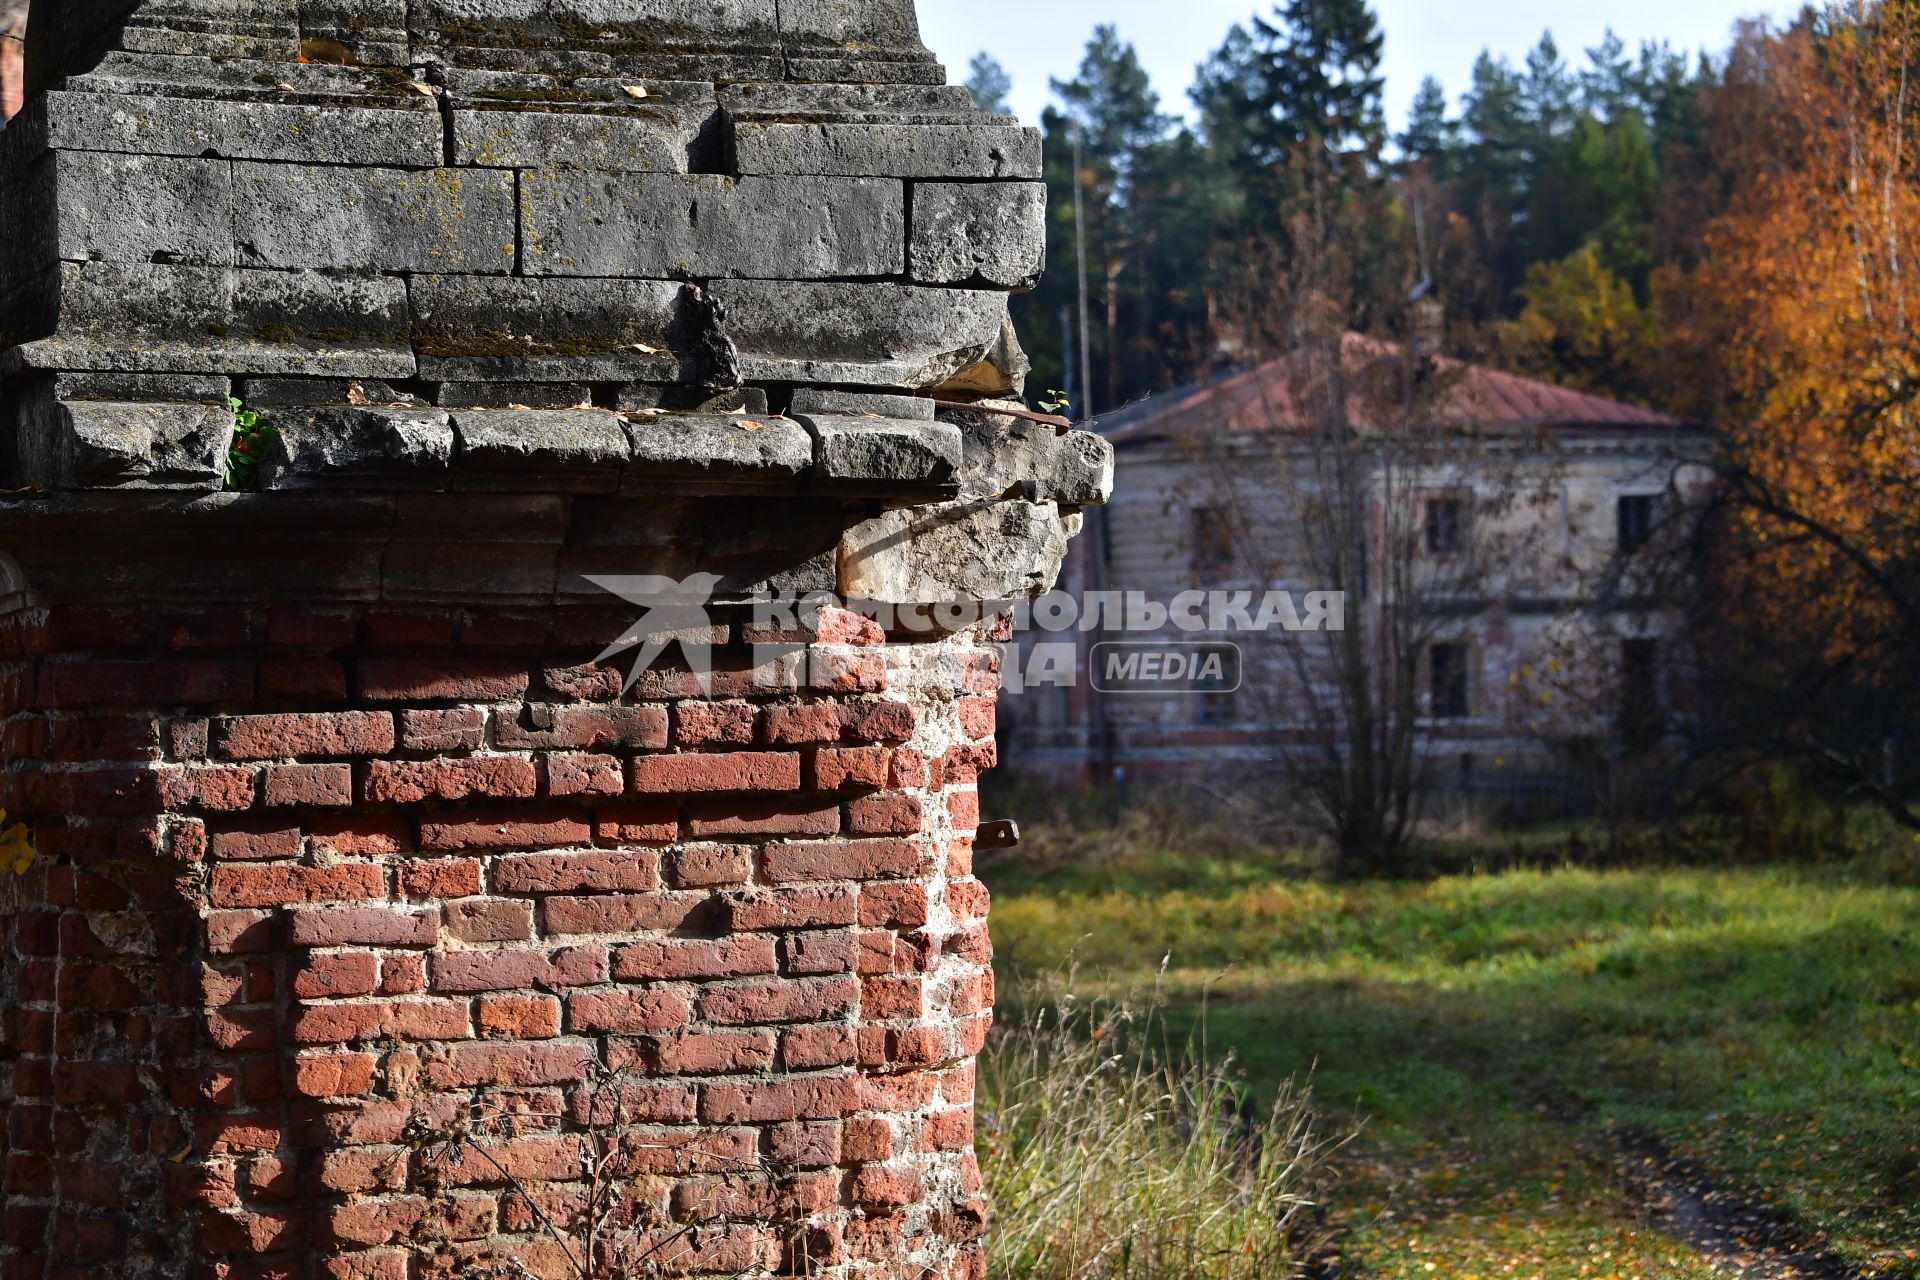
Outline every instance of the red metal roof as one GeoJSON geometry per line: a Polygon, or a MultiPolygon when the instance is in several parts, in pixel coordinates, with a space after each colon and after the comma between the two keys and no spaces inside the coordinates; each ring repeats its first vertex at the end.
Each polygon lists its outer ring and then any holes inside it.
{"type": "MultiPolygon", "coordinates": [[[[1681,429],[1685,424],[1669,415],[1514,374],[1443,357],[1408,357],[1401,347],[1350,333],[1342,345],[1341,375],[1345,383],[1346,421],[1359,430],[1379,430],[1403,424],[1413,429],[1497,430],[1681,429]]],[[[1327,425],[1330,412],[1305,413],[1299,402],[1333,394],[1327,373],[1303,357],[1286,356],[1145,401],[1099,419],[1099,430],[1116,444],[1222,430],[1237,432],[1310,430],[1327,425]]]]}

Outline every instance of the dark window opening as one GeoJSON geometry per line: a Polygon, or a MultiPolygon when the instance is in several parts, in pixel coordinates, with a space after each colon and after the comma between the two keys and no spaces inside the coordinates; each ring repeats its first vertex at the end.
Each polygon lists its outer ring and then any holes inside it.
{"type": "Polygon", "coordinates": [[[1201,725],[1216,726],[1230,724],[1237,718],[1237,699],[1236,694],[1238,657],[1229,651],[1221,655],[1227,660],[1219,674],[1205,674],[1199,680],[1200,701],[1198,720],[1201,725]]]}
{"type": "Polygon", "coordinates": [[[1656,499],[1649,495],[1626,495],[1619,498],[1617,507],[1618,547],[1621,554],[1631,554],[1645,547],[1652,539],[1656,510],[1656,499]]]}
{"type": "Polygon", "coordinates": [[[1199,570],[1215,572],[1232,564],[1234,549],[1232,530],[1225,511],[1215,508],[1197,508],[1192,511],[1192,542],[1194,567],[1199,570]]]}
{"type": "Polygon", "coordinates": [[[1619,723],[1620,734],[1629,745],[1644,746],[1658,739],[1661,732],[1661,709],[1659,693],[1659,650],[1656,640],[1637,638],[1622,642],[1619,723]]]}
{"type": "Polygon", "coordinates": [[[1470,647],[1463,643],[1434,644],[1430,650],[1430,675],[1431,715],[1438,719],[1461,719],[1471,715],[1471,689],[1469,667],[1470,647]]]}
{"type": "Polygon", "coordinates": [[[1462,550],[1464,542],[1466,503],[1458,497],[1429,498],[1425,506],[1426,545],[1429,553],[1438,556],[1454,555],[1462,550]]]}

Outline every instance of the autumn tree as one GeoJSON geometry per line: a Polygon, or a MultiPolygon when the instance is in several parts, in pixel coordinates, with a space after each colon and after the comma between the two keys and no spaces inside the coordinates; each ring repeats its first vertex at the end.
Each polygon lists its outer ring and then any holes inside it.
{"type": "Polygon", "coordinates": [[[1728,448],[1718,616],[1726,623],[1720,690],[1729,740],[1749,753],[1785,754],[1883,803],[1917,827],[1920,814],[1906,799],[1913,770],[1901,760],[1920,700],[1920,674],[1910,658],[1920,633],[1920,348],[1913,329],[1920,312],[1920,164],[1914,145],[1920,120],[1920,6],[1912,0],[1877,0],[1810,12],[1787,31],[1748,29],[1709,108],[1729,192],[1725,210],[1707,229],[1700,266],[1665,283],[1672,326],[1688,356],[1694,415],[1724,423],[1728,448]]]}

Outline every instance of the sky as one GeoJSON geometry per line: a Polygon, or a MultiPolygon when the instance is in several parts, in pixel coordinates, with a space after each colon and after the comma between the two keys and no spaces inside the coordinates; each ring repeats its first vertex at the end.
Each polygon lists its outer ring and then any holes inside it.
{"type": "MultiPolygon", "coordinates": [[[[1049,99],[1048,77],[1071,77],[1094,25],[1111,21],[1136,46],[1169,112],[1186,113],[1195,67],[1220,44],[1227,28],[1256,12],[1271,13],[1272,0],[918,0],[924,41],[947,63],[952,81],[964,81],[972,55],[984,48],[1005,64],[1014,81],[1013,103],[1022,118],[1035,124],[1049,99]]],[[[1610,24],[1634,50],[1644,38],[1666,39],[1679,49],[1722,51],[1737,18],[1759,15],[1779,16],[1800,6],[1765,0],[1552,0],[1373,0],[1386,36],[1385,67],[1389,121],[1398,130],[1423,76],[1437,74],[1454,102],[1467,87],[1471,65],[1482,47],[1509,55],[1516,65],[1549,28],[1569,62],[1579,65],[1610,24]]]]}

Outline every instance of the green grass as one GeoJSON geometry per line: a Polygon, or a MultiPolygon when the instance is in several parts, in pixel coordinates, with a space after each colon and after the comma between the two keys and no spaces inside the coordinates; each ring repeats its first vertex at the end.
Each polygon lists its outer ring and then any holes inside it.
{"type": "Polygon", "coordinates": [[[993,924],[1006,1004],[1017,1008],[1035,976],[1070,963],[1107,991],[1143,987],[1170,954],[1164,985],[1176,1019],[1203,1020],[1211,1052],[1233,1050],[1257,1093],[1308,1074],[1321,1107],[1367,1118],[1327,1196],[1351,1260],[1378,1276],[1707,1276],[1704,1259],[1650,1224],[1620,1188],[1611,1138],[1620,1132],[1646,1132],[1771,1204],[1869,1275],[1920,1278],[1920,890],[1839,866],[1521,870],[1411,882],[1331,884],[1306,875],[1298,858],[1209,835],[1169,836],[1167,822],[1114,832],[1028,828],[1028,849],[981,872],[995,892],[993,924]]]}

